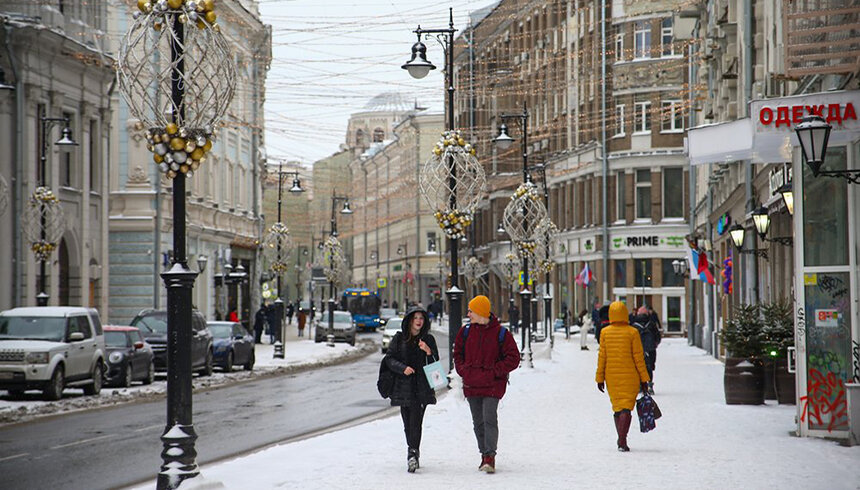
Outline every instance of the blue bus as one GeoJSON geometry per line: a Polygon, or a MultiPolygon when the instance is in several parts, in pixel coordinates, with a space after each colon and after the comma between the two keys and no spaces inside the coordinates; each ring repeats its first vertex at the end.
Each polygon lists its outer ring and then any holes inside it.
{"type": "Polygon", "coordinates": [[[352,315],[357,330],[372,331],[376,330],[380,324],[380,310],[381,302],[376,292],[365,288],[348,288],[343,291],[340,306],[341,310],[349,311],[352,315]]]}

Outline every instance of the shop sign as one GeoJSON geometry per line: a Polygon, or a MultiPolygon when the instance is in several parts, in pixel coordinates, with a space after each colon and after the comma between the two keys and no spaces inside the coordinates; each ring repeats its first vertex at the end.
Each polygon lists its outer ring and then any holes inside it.
{"type": "Polygon", "coordinates": [[[790,166],[781,166],[771,171],[769,178],[769,187],[770,195],[774,195],[780,187],[784,184],[792,181],[792,170],[790,166]]]}
{"type": "Polygon", "coordinates": [[[719,217],[717,223],[716,230],[719,235],[723,235],[729,228],[731,224],[731,216],[727,213],[725,213],[719,217]]]}
{"type": "Polygon", "coordinates": [[[793,131],[794,126],[800,123],[803,117],[811,115],[817,115],[824,118],[826,122],[832,125],[834,130],[860,130],[860,121],[857,114],[858,92],[853,91],[829,94],[822,93],[805,96],[753,101],[751,107],[756,133],[763,133],[793,131]]]}
{"type": "Polygon", "coordinates": [[[838,310],[832,309],[820,309],[815,312],[815,321],[816,327],[838,327],[838,322],[839,314],[838,310]]]}
{"type": "Polygon", "coordinates": [[[651,235],[649,236],[634,236],[613,238],[613,246],[615,249],[626,248],[660,247],[658,246],[681,247],[685,244],[685,240],[683,236],[673,236],[661,237],[657,235],[651,235]]]}

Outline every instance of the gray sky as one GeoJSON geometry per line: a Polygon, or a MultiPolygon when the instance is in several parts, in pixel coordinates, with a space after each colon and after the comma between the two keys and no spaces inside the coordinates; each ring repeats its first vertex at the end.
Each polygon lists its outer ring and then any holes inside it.
{"type": "Polygon", "coordinates": [[[449,7],[453,7],[455,27],[461,29],[467,25],[470,12],[490,4],[493,0],[468,0],[441,2],[409,0],[259,0],[263,22],[273,26],[273,60],[268,76],[265,110],[266,122],[266,146],[270,161],[282,158],[310,163],[335,152],[344,140],[349,115],[360,110],[372,97],[382,92],[397,91],[409,99],[417,99],[419,105],[442,111],[444,82],[441,69],[444,59],[441,46],[434,40],[424,41],[428,48],[428,58],[439,68],[422,80],[413,79],[399,67],[409,59],[411,45],[417,40],[413,31],[419,23],[424,28],[447,28],[449,7]]]}

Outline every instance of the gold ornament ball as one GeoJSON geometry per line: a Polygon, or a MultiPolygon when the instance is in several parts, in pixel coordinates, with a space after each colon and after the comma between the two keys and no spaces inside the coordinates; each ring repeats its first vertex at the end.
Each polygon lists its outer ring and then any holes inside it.
{"type": "Polygon", "coordinates": [[[170,146],[172,150],[183,150],[186,144],[186,142],[184,139],[177,137],[170,139],[170,146]]]}
{"type": "Polygon", "coordinates": [[[153,157],[154,162],[158,164],[162,163],[164,161],[164,157],[160,155],[156,154],[154,154],[153,157]]]}
{"type": "Polygon", "coordinates": [[[184,164],[180,166],[180,172],[184,174],[188,172],[189,168],[189,165],[185,164],[184,164]]]}
{"type": "Polygon", "coordinates": [[[198,18],[198,19],[196,22],[197,27],[200,29],[205,29],[206,27],[206,25],[204,21],[200,18],[198,18]]]}
{"type": "Polygon", "coordinates": [[[460,137],[457,141],[458,145],[460,146],[464,146],[465,144],[465,140],[461,138],[460,137]]]}
{"type": "Polygon", "coordinates": [[[157,31],[160,31],[162,28],[163,27],[161,23],[159,22],[155,22],[153,25],[153,29],[157,31]]]}
{"type": "Polygon", "coordinates": [[[167,2],[170,9],[176,10],[180,8],[183,4],[183,0],[168,0],[167,2]]]}
{"type": "Polygon", "coordinates": [[[178,125],[174,123],[168,123],[166,127],[166,130],[168,134],[172,135],[177,133],[178,129],[178,125]]]}
{"type": "Polygon", "coordinates": [[[213,24],[216,22],[217,16],[214,11],[208,10],[205,15],[205,19],[209,24],[213,24]]]}
{"type": "Polygon", "coordinates": [[[204,154],[204,149],[199,147],[192,151],[191,156],[192,160],[201,160],[204,154]]]}
{"type": "Polygon", "coordinates": [[[172,170],[170,170],[167,172],[167,176],[172,179],[176,177],[176,172],[172,170]]]}
{"type": "Polygon", "coordinates": [[[193,141],[189,140],[185,145],[185,149],[186,153],[191,153],[196,149],[196,145],[193,141]]]}
{"type": "Polygon", "coordinates": [[[209,139],[207,139],[205,145],[204,143],[203,148],[204,152],[208,152],[212,147],[212,141],[209,139]]]}

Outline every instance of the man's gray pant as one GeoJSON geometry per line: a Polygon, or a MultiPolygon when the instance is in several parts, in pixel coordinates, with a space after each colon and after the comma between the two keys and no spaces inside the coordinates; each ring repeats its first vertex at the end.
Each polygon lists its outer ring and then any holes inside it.
{"type": "Polygon", "coordinates": [[[498,405],[500,400],[492,397],[469,397],[468,400],[470,406],[472,417],[474,430],[481,454],[495,456],[496,452],[499,433],[497,417],[497,413],[498,405]]]}

